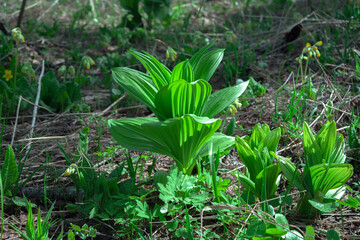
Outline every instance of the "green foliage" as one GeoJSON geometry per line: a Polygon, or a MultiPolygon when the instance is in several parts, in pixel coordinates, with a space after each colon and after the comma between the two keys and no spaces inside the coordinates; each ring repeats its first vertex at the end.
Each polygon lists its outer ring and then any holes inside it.
{"type": "Polygon", "coordinates": [[[239,173],[237,174],[242,185],[255,195],[255,196],[263,201],[273,196],[277,188],[280,179],[279,177],[280,169],[278,164],[273,164],[273,158],[270,154],[270,152],[276,152],[277,147],[281,136],[281,132],[280,128],[270,131],[269,125],[263,125],[257,124],[254,128],[251,137],[246,136],[242,138],[236,136],[235,143],[239,157],[246,167],[246,175],[239,173]]]}
{"type": "Polygon", "coordinates": [[[18,177],[19,174],[17,165],[12,147],[8,144],[7,148],[4,161],[1,170],[1,178],[3,186],[3,191],[5,196],[11,196],[12,185],[17,181],[18,177]]]}
{"type": "Polygon", "coordinates": [[[167,212],[171,213],[175,213],[181,209],[185,207],[185,205],[190,205],[195,206],[200,211],[204,205],[209,198],[209,194],[205,191],[201,191],[202,187],[198,183],[198,178],[184,174],[176,168],[174,170],[170,171],[166,185],[158,183],[160,193],[159,198],[165,203],[160,210],[164,213],[167,212]]]}
{"type": "Polygon", "coordinates": [[[123,8],[129,12],[122,18],[122,24],[130,29],[133,29],[137,27],[142,26],[142,19],[146,20],[149,28],[151,27],[153,18],[155,18],[162,21],[170,17],[170,13],[171,7],[170,9],[171,0],[118,0],[123,8]],[[144,11],[147,17],[143,18],[145,17],[140,12],[144,11]],[[139,4],[142,8],[140,10],[139,4]]]}
{"type": "Polygon", "coordinates": [[[77,225],[70,223],[72,230],[69,230],[68,233],[68,240],[75,240],[75,236],[77,236],[81,239],[93,238],[97,236],[96,235],[97,230],[91,226],[90,227],[86,224],[85,224],[81,227],[77,225]]]}
{"type": "MultiPolygon", "coordinates": [[[[16,231],[21,235],[22,239],[27,240],[46,240],[50,239],[49,235],[49,231],[51,227],[55,224],[55,221],[51,221],[50,219],[52,211],[54,207],[55,203],[54,203],[47,212],[42,222],[41,218],[40,207],[38,210],[36,225],[35,226],[32,210],[32,204],[25,197],[25,202],[28,213],[28,216],[26,226],[26,231],[25,233],[16,227],[13,223],[9,222],[8,224],[16,231]]],[[[58,237],[55,239],[62,239],[62,233],[60,233],[58,237]]]]}
{"type": "Polygon", "coordinates": [[[246,88],[247,82],[231,88],[227,88],[211,94],[211,87],[208,81],[223,57],[223,50],[215,50],[209,51],[210,44],[201,49],[189,60],[179,63],[172,72],[153,57],[147,53],[131,52],[145,67],[150,76],[128,68],[113,68],[113,79],[131,95],[144,104],[154,112],[157,118],[143,118],[112,120],[108,122],[109,129],[114,138],[124,147],[131,149],[156,152],[173,157],[178,167],[189,175],[199,158],[208,155],[209,144],[213,143],[213,148],[221,152],[233,146],[233,138],[220,134],[213,135],[220,126],[221,120],[212,118],[239,97],[246,88]],[[177,79],[180,77],[185,79],[177,79]]]}
{"type": "Polygon", "coordinates": [[[42,84],[41,99],[40,103],[51,110],[56,112],[60,111],[61,112],[68,110],[72,108],[81,101],[80,85],[73,81],[63,82],[59,82],[56,78],[54,71],[50,71],[46,74],[45,74],[42,80],[42,84]]]}
{"type": "Polygon", "coordinates": [[[306,123],[304,125],[303,143],[305,159],[305,167],[302,176],[290,160],[282,157],[277,156],[281,168],[285,176],[289,181],[293,180],[294,186],[301,190],[308,190],[302,195],[302,199],[298,203],[298,212],[306,214],[314,214],[316,209],[322,212],[327,211],[332,211],[337,206],[334,199],[340,199],[343,195],[343,185],[353,174],[353,167],[349,164],[345,164],[344,143],[342,135],[336,133],[336,127],[335,122],[327,122],[320,130],[315,137],[306,123]]]}

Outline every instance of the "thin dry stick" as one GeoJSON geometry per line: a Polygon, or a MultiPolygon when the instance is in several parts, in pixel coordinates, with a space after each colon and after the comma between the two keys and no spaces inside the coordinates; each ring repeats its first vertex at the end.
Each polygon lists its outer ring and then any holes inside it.
{"type": "MultiPolygon", "coordinates": [[[[28,100],[23,97],[22,96],[22,100],[30,104],[39,108],[41,108],[48,111],[49,112],[55,115],[60,115],[53,112],[47,108],[31,102],[31,101],[28,100]]],[[[23,115],[22,117],[24,117],[23,115]]],[[[32,115],[31,117],[33,117],[32,115]]]]}
{"type": "Polygon", "coordinates": [[[15,123],[14,127],[13,132],[12,138],[10,146],[12,147],[13,145],[14,140],[15,136],[15,134],[17,126],[19,113],[21,101],[22,100],[22,96],[20,95],[17,109],[15,123]]]}
{"type": "Polygon", "coordinates": [[[60,0],[55,0],[57,1],[53,1],[55,2],[42,14],[36,19],[39,20],[49,12],[59,1],[60,0]]]}
{"type": "Polygon", "coordinates": [[[102,116],[112,108],[119,102],[127,96],[127,95],[126,91],[123,95],[124,96],[122,96],[113,103],[107,108],[99,114],[101,115],[99,116],[102,116]]]}
{"type": "MultiPolygon", "coordinates": [[[[27,11],[27,10],[35,7],[41,3],[41,1],[39,1],[27,7],[25,7],[25,11],[27,11]]],[[[20,13],[20,10],[18,10],[8,15],[9,18],[12,18],[16,16],[20,13]]]]}
{"type": "Polygon", "coordinates": [[[324,75],[326,80],[334,91],[337,97],[342,101],[343,101],[342,97],[340,95],[337,90],[333,85],[330,78],[329,77],[325,71],[317,58],[315,56],[315,59],[318,64],[324,75]]]}
{"type": "MultiPolygon", "coordinates": [[[[42,64],[42,68],[41,73],[38,80],[38,89],[36,98],[35,103],[33,114],[33,117],[30,131],[29,136],[30,140],[32,138],[33,132],[33,131],[35,124],[37,113],[38,107],[37,107],[39,103],[41,90],[41,81],[44,74],[45,66],[45,62],[43,59],[42,64]]],[[[31,150],[30,149],[31,143],[31,140],[28,146],[27,151],[31,150]]]]}

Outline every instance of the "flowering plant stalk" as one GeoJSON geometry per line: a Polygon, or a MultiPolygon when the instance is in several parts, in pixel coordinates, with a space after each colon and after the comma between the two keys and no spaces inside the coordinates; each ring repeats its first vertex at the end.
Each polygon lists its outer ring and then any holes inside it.
{"type": "Polygon", "coordinates": [[[308,64],[311,58],[314,57],[319,57],[321,56],[318,46],[322,46],[322,41],[318,41],[316,44],[312,45],[309,43],[305,44],[307,45],[303,48],[301,55],[297,58],[296,59],[299,63],[300,67],[301,77],[302,83],[304,83],[306,79],[305,80],[304,73],[306,73],[307,72],[308,64]],[[303,72],[303,68],[302,61],[305,60],[306,62],[305,69],[303,72]]]}

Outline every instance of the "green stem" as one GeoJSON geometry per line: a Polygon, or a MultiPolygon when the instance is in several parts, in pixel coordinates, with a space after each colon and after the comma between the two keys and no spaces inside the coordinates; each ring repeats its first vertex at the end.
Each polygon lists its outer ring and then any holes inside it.
{"type": "Polygon", "coordinates": [[[299,62],[301,74],[301,78],[303,84],[304,82],[304,77],[302,65],[302,60],[299,61],[299,62]]]}
{"type": "Polygon", "coordinates": [[[16,88],[16,79],[17,75],[18,61],[18,41],[16,41],[15,54],[15,62],[14,77],[14,91],[16,88]]]}
{"type": "Polygon", "coordinates": [[[227,107],[225,114],[221,129],[221,133],[224,133],[224,129],[226,120],[228,115],[228,109],[227,107]]]}

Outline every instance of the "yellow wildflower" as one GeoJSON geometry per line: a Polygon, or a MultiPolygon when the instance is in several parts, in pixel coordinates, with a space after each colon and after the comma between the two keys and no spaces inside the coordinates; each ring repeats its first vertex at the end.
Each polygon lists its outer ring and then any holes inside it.
{"type": "Polygon", "coordinates": [[[319,53],[318,52],[316,56],[319,57],[322,55],[319,53]]]}
{"type": "Polygon", "coordinates": [[[321,46],[322,46],[323,42],[322,44],[322,41],[318,41],[316,44],[316,45],[321,46]]]}
{"type": "Polygon", "coordinates": [[[5,70],[5,74],[3,76],[6,80],[7,81],[8,81],[13,78],[12,71],[10,70],[5,70]]]}
{"type": "Polygon", "coordinates": [[[306,43],[306,46],[309,47],[312,45],[310,43],[306,43]]]}
{"type": "Polygon", "coordinates": [[[315,46],[314,49],[316,51],[319,49],[315,46]]]}

